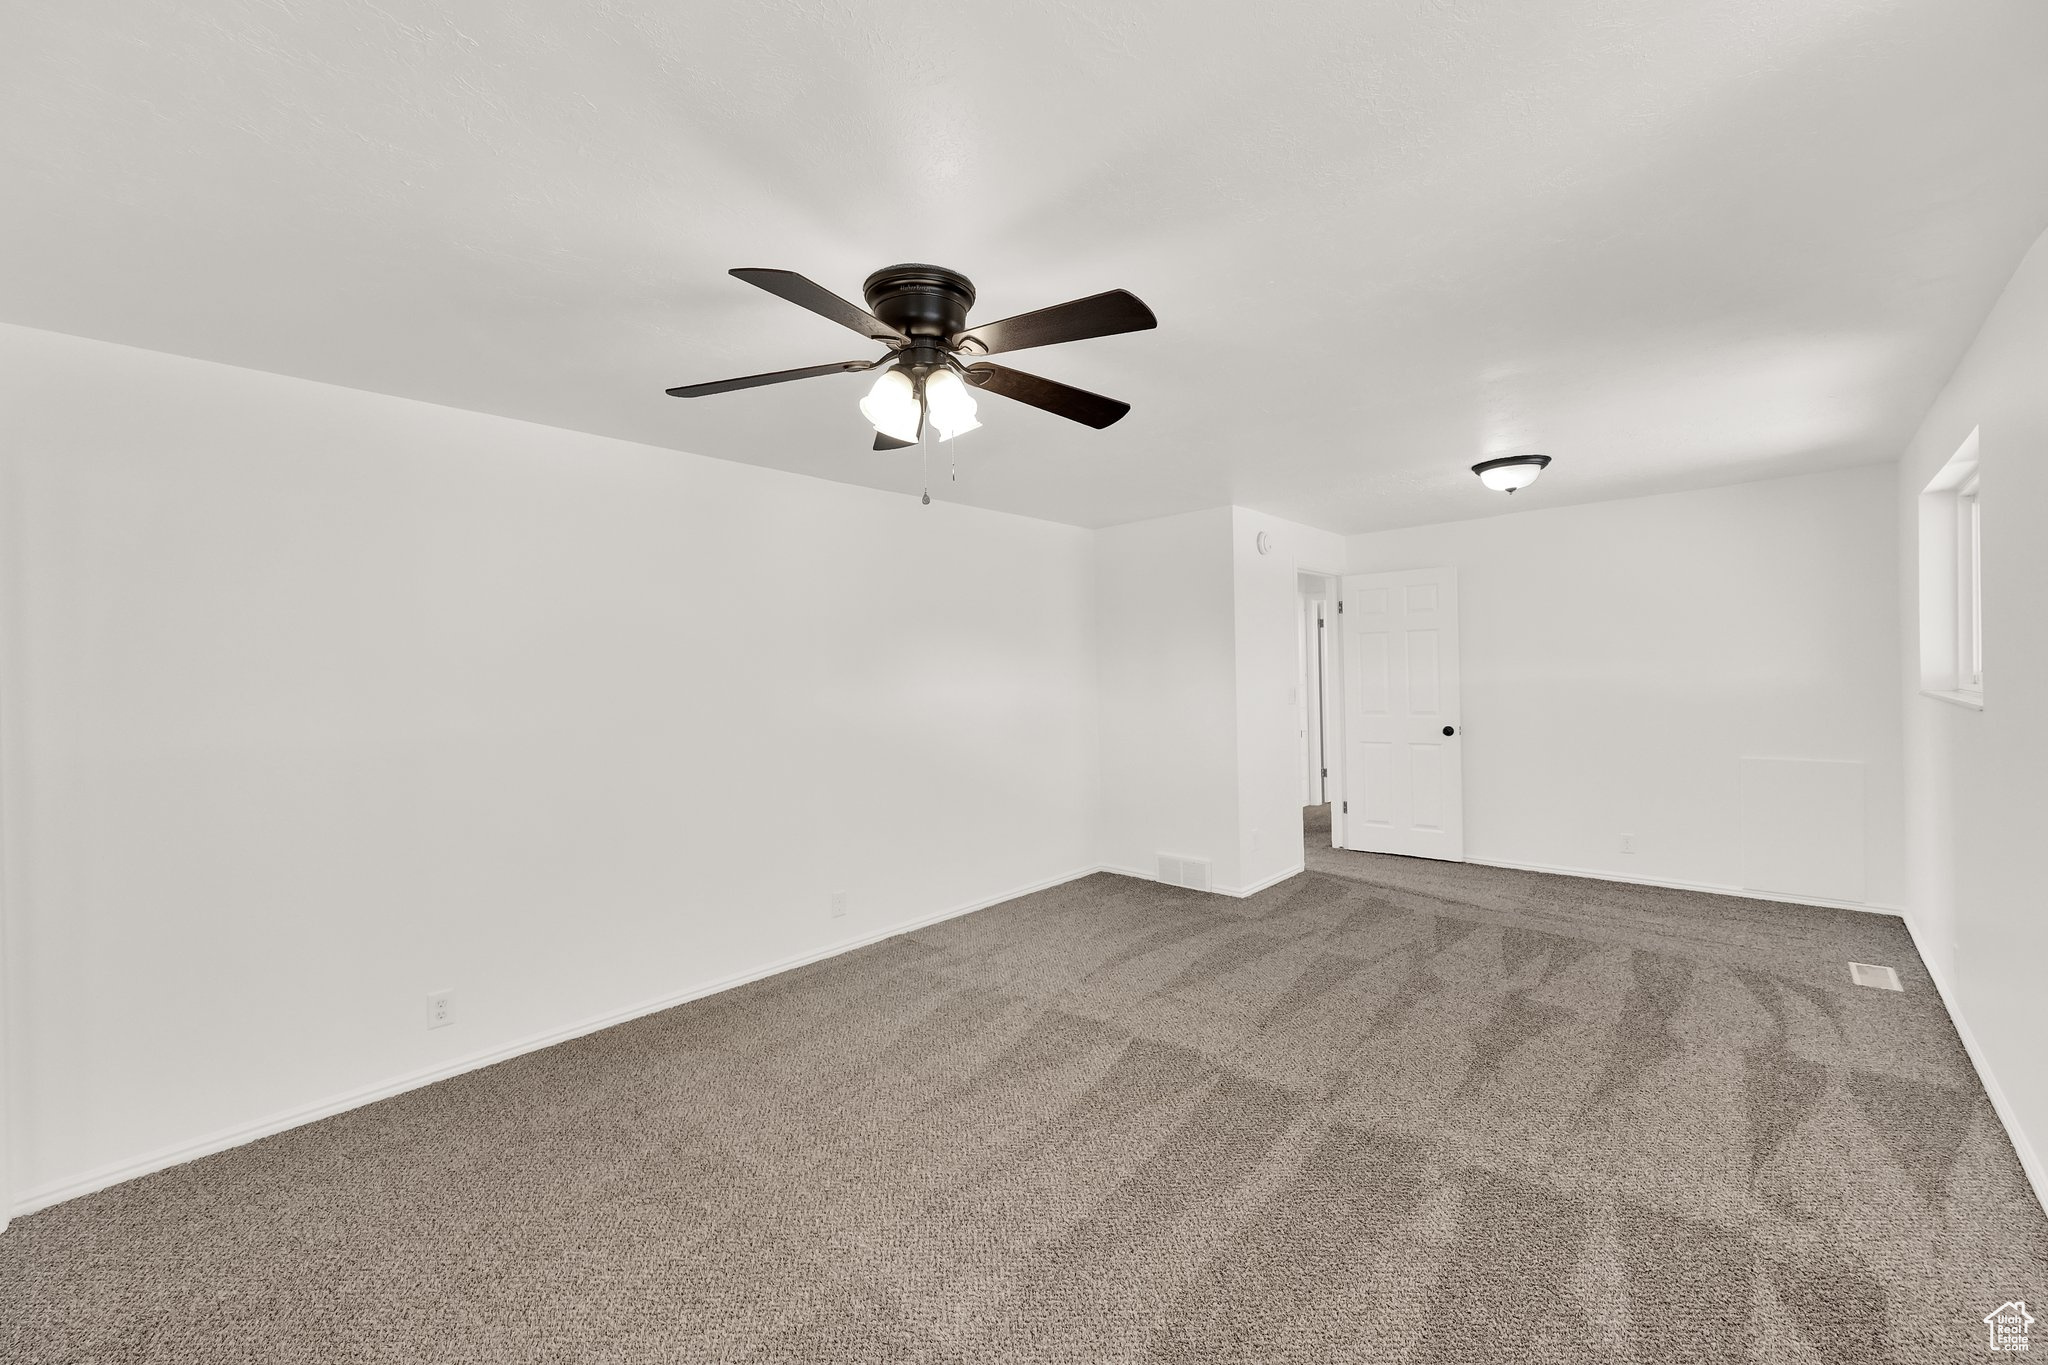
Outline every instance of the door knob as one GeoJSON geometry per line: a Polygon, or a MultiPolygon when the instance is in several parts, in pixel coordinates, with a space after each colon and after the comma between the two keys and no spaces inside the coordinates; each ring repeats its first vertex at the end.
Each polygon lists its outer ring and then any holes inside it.
{"type": "Polygon", "coordinates": [[[1442,727],[1442,734],[1447,737],[1454,736],[1456,732],[1455,726],[1446,725],[1442,727]]]}

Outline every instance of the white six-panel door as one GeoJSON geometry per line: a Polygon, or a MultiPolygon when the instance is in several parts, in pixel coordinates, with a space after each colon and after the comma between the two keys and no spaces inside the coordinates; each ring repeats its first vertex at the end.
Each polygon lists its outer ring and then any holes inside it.
{"type": "Polygon", "coordinates": [[[1450,567],[1344,577],[1340,625],[1343,638],[1344,752],[1342,831],[1344,846],[1359,850],[1463,861],[1456,573],[1450,567]]]}

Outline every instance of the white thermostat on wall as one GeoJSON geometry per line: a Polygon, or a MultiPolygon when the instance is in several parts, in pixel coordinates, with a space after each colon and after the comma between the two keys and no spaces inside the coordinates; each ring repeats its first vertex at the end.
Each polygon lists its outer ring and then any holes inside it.
{"type": "Polygon", "coordinates": [[[1256,534],[1255,545],[1258,553],[1262,555],[1269,554],[1272,547],[1272,542],[1270,534],[1262,531],[1256,534]]]}

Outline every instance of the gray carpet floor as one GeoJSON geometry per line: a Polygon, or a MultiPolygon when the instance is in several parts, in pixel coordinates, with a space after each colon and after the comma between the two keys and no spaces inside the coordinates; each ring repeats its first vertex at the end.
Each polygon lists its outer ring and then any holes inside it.
{"type": "Polygon", "coordinates": [[[1333,851],[1311,839],[1309,872],[1243,902],[1100,874],[42,1211],[0,1236],[0,1358],[8,1362],[1132,1362],[1941,1362],[1985,1359],[1980,1317],[2009,1299],[2048,1300],[2048,1228],[1899,921],[1884,917],[1333,851]],[[1903,995],[1851,986],[1848,960],[1897,966],[1903,995]]]}

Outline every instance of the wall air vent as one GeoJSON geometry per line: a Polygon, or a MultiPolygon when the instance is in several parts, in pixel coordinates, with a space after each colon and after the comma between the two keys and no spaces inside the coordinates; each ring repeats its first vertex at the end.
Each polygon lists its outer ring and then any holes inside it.
{"type": "Polygon", "coordinates": [[[1207,892],[1211,889],[1210,873],[1211,866],[1208,860],[1183,857],[1161,853],[1158,857],[1157,880],[1169,884],[1207,892]]]}

